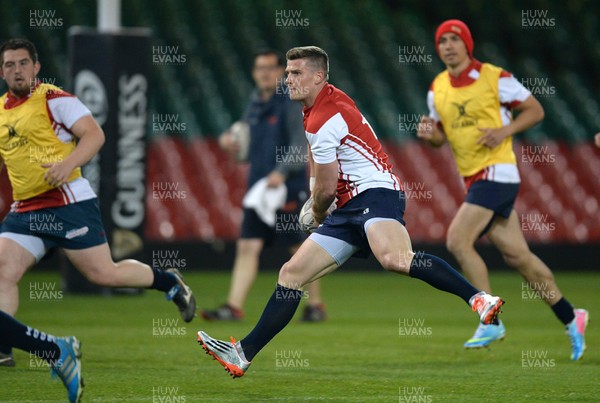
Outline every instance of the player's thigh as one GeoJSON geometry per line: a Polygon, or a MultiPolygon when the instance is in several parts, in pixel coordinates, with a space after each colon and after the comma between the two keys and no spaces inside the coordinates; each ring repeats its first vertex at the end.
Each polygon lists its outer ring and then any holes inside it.
{"type": "Polygon", "coordinates": [[[405,227],[399,221],[391,219],[387,219],[374,222],[372,224],[366,223],[366,232],[369,245],[373,254],[384,269],[397,272],[408,273],[414,255],[412,248],[410,237],[405,227]]]}
{"type": "Polygon", "coordinates": [[[288,261],[282,267],[279,274],[279,283],[287,287],[296,289],[335,270],[339,266],[329,252],[312,239],[309,238],[304,242],[288,261]]]}
{"type": "Polygon", "coordinates": [[[523,234],[517,214],[513,209],[508,218],[497,217],[492,224],[487,234],[488,238],[498,249],[502,254],[507,263],[511,265],[519,264],[520,260],[528,257],[530,251],[523,234]]]}
{"type": "MultiPolygon", "coordinates": [[[[35,251],[31,251],[27,249],[18,242],[5,236],[9,235],[5,233],[0,239],[0,282],[4,282],[17,283],[22,277],[29,267],[33,266],[36,262],[35,251]]],[[[28,236],[19,234],[15,235],[25,238],[28,236]]],[[[40,240],[36,238],[39,242],[42,249],[43,245],[40,240]]],[[[41,253],[40,258],[44,255],[41,253]]],[[[33,244],[31,247],[35,247],[33,244]]]]}
{"type": "Polygon", "coordinates": [[[115,266],[113,261],[108,243],[104,243],[102,244],[82,249],[63,249],[70,262],[83,274],[89,279],[93,280],[97,280],[99,276],[104,275],[115,266]]]}
{"type": "Polygon", "coordinates": [[[464,202],[459,209],[452,221],[448,229],[447,238],[447,246],[451,251],[466,245],[470,245],[474,244],[494,216],[493,211],[484,207],[470,203],[464,202]]]}

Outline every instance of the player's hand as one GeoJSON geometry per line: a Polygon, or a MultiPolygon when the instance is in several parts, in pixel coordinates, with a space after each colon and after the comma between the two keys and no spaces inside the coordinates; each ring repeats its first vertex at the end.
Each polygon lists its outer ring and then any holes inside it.
{"type": "Polygon", "coordinates": [[[316,229],[337,207],[337,197],[331,204],[328,209],[321,213],[316,212],[314,208],[314,203],[312,211],[315,223],[314,228],[316,229]]]}
{"type": "Polygon", "coordinates": [[[272,171],[267,177],[267,187],[271,188],[275,188],[285,183],[285,181],[286,177],[281,173],[277,171],[272,171]]]}
{"type": "Polygon", "coordinates": [[[228,153],[235,156],[239,152],[240,148],[239,142],[235,139],[231,132],[227,132],[219,137],[219,143],[222,149],[228,153]]]}
{"type": "Polygon", "coordinates": [[[44,176],[44,180],[51,186],[58,187],[67,182],[69,177],[74,169],[71,165],[64,162],[56,163],[47,163],[40,165],[44,168],[48,169],[44,176]]]}
{"type": "Polygon", "coordinates": [[[417,133],[417,137],[429,141],[433,138],[436,124],[436,120],[428,116],[422,116],[418,125],[417,133]]]}
{"type": "Polygon", "coordinates": [[[481,137],[477,140],[477,144],[481,144],[491,149],[492,149],[500,145],[505,138],[511,135],[510,131],[506,125],[500,128],[477,128],[482,133],[481,137]]]}
{"type": "Polygon", "coordinates": [[[320,213],[315,212],[314,208],[313,210],[313,215],[315,224],[314,226],[315,230],[326,218],[329,214],[329,212],[327,211],[320,213]]]}
{"type": "Polygon", "coordinates": [[[595,145],[598,147],[600,147],[600,133],[597,133],[595,136],[595,145]]]}

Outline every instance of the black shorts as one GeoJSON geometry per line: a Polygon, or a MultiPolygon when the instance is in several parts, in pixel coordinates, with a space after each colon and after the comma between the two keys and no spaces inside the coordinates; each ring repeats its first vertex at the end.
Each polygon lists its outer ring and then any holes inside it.
{"type": "Polygon", "coordinates": [[[496,217],[509,218],[514,206],[520,185],[519,183],[503,183],[484,180],[479,180],[472,184],[468,190],[465,202],[483,207],[487,209],[491,210],[495,213],[480,234],[479,237],[483,236],[491,227],[496,217]]]}
{"type": "Polygon", "coordinates": [[[242,239],[262,239],[265,243],[265,247],[274,244],[279,244],[285,246],[291,246],[299,244],[305,240],[307,236],[302,230],[299,225],[298,218],[300,211],[307,198],[307,192],[304,190],[293,190],[288,192],[286,204],[283,209],[277,210],[275,226],[271,227],[260,219],[254,209],[244,208],[240,237],[242,239]]]}
{"type": "Polygon", "coordinates": [[[465,200],[465,202],[477,205],[493,211],[495,216],[501,216],[508,219],[514,206],[519,189],[520,183],[502,183],[483,180],[478,180],[469,187],[465,200]]]}

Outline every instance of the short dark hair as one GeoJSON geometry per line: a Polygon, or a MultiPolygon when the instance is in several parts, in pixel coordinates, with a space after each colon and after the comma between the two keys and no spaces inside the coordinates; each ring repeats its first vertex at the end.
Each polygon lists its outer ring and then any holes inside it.
{"type": "Polygon", "coordinates": [[[324,71],[325,73],[326,79],[328,79],[329,71],[329,59],[327,53],[322,49],[316,46],[306,46],[302,47],[295,47],[289,50],[286,54],[286,60],[293,60],[307,58],[311,64],[315,67],[324,71]]]}
{"type": "Polygon", "coordinates": [[[8,50],[26,49],[27,50],[32,61],[35,63],[38,61],[38,56],[37,51],[35,46],[32,42],[27,39],[23,38],[13,38],[4,42],[0,47],[0,66],[2,66],[4,61],[4,52],[8,50]]]}
{"type": "Polygon", "coordinates": [[[277,66],[280,67],[285,67],[285,58],[282,52],[280,52],[274,49],[268,48],[264,48],[266,49],[261,49],[255,52],[254,51],[253,59],[256,63],[256,59],[261,56],[275,56],[277,60],[277,66]]]}

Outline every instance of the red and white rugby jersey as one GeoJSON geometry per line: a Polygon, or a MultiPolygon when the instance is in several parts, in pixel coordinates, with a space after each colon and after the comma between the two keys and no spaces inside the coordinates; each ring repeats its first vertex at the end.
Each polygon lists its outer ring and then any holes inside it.
{"type": "Polygon", "coordinates": [[[313,106],[309,108],[304,108],[304,123],[307,139],[310,145],[314,162],[320,164],[330,163],[338,159],[337,208],[341,207],[358,194],[370,188],[385,188],[395,190],[402,190],[402,185],[399,179],[392,171],[392,167],[388,162],[388,156],[383,152],[381,144],[370,125],[360,112],[351,98],[331,84],[327,84],[318,95],[313,106]]]}

